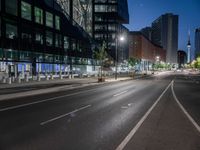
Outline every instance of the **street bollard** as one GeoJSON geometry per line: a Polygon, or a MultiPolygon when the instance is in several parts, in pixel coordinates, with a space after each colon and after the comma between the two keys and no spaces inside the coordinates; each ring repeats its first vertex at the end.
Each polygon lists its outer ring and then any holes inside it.
{"type": "Polygon", "coordinates": [[[3,75],[2,79],[2,83],[6,83],[6,79],[3,75]]]}
{"type": "Polygon", "coordinates": [[[25,75],[25,81],[28,82],[29,82],[29,80],[28,75],[25,75]]]}
{"type": "Polygon", "coordinates": [[[52,74],[50,76],[52,81],[54,78],[52,74]]]}
{"type": "Polygon", "coordinates": [[[37,76],[37,81],[41,81],[40,75],[37,76]]]}
{"type": "Polygon", "coordinates": [[[21,83],[21,78],[19,76],[17,79],[18,83],[21,83]]]}
{"type": "Polygon", "coordinates": [[[15,82],[15,77],[11,77],[11,81],[12,83],[15,82]]]}
{"type": "Polygon", "coordinates": [[[48,75],[46,75],[46,79],[48,82],[49,79],[48,75]]]}
{"type": "Polygon", "coordinates": [[[8,79],[7,77],[7,83],[10,84],[12,83],[12,80],[10,76],[8,79]]]}
{"type": "Polygon", "coordinates": [[[60,79],[63,79],[63,76],[61,75],[59,75],[60,79]]]}

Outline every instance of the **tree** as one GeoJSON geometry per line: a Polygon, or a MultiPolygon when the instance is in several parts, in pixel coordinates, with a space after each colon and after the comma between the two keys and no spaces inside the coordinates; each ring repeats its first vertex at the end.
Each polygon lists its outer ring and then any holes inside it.
{"type": "Polygon", "coordinates": [[[104,41],[100,49],[95,51],[94,55],[95,59],[99,60],[100,66],[100,79],[102,82],[102,78],[103,68],[104,64],[107,57],[108,56],[106,50],[106,45],[105,41],[104,41]]]}
{"type": "Polygon", "coordinates": [[[132,68],[141,61],[138,60],[138,59],[132,57],[128,59],[128,65],[132,67],[130,68],[132,68]]]}
{"type": "Polygon", "coordinates": [[[200,56],[198,56],[197,59],[197,68],[199,68],[200,70],[200,56]]]}

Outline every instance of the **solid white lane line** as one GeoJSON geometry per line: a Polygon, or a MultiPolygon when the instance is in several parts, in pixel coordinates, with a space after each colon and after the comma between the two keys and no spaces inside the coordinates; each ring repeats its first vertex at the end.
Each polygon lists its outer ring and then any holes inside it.
{"type": "Polygon", "coordinates": [[[59,116],[46,121],[40,123],[40,125],[44,125],[57,120],[61,118],[65,117],[69,115],[77,112],[85,109],[89,107],[91,107],[91,105],[87,105],[87,106],[82,107],[74,110],[70,112],[59,116]]]}
{"type": "Polygon", "coordinates": [[[200,131],[200,127],[196,122],[190,115],[183,106],[178,99],[175,93],[174,88],[174,80],[171,87],[171,88],[173,95],[174,98],[177,103],[181,109],[187,117],[197,130],[199,133],[200,131]]]}
{"type": "Polygon", "coordinates": [[[161,99],[166,92],[169,88],[171,86],[172,82],[169,83],[169,84],[162,93],[159,97],[150,108],[140,120],[136,125],[125,138],[121,143],[116,149],[117,150],[123,150],[128,143],[135,134],[142,124],[152,111],[155,107],[157,104],[161,99]]]}
{"type": "Polygon", "coordinates": [[[28,106],[41,103],[54,100],[61,98],[67,97],[79,94],[85,93],[86,92],[95,91],[95,89],[90,89],[92,90],[83,91],[70,94],[60,96],[54,97],[51,98],[38,101],[24,104],[13,106],[8,107],[0,109],[0,112],[7,111],[7,110],[11,110],[19,108],[28,106]]]}
{"type": "Polygon", "coordinates": [[[123,94],[127,92],[128,91],[124,91],[122,92],[121,92],[117,94],[113,95],[113,97],[115,97],[123,94]]]}

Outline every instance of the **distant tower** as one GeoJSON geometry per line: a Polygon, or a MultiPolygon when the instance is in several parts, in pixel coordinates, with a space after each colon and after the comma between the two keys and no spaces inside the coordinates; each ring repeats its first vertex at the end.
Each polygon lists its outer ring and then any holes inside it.
{"type": "Polygon", "coordinates": [[[187,50],[188,50],[187,53],[187,63],[190,63],[191,59],[191,49],[190,36],[190,29],[188,32],[188,37],[187,50]]]}

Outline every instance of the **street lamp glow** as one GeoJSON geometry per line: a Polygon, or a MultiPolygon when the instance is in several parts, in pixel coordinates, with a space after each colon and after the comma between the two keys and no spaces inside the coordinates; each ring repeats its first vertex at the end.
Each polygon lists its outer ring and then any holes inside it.
{"type": "Polygon", "coordinates": [[[124,41],[126,39],[122,36],[118,39],[120,39],[120,41],[124,41]]]}

